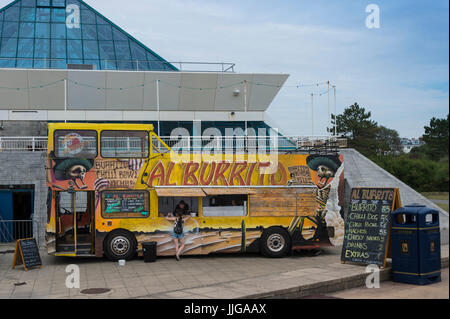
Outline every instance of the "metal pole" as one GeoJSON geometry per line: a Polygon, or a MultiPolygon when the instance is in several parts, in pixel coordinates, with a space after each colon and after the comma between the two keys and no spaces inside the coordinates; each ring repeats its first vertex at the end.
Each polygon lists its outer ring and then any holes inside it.
{"type": "Polygon", "coordinates": [[[328,86],[328,94],[327,92],[328,98],[328,124],[329,128],[328,131],[328,135],[331,136],[331,119],[330,102],[330,81],[327,82],[328,86]]]}
{"type": "Polygon", "coordinates": [[[248,132],[247,133],[248,128],[247,115],[247,107],[248,109],[247,102],[247,80],[244,80],[244,101],[245,119],[245,136],[247,136],[248,132]]]}
{"type": "Polygon", "coordinates": [[[312,116],[312,137],[314,137],[314,95],[312,92],[311,96],[311,100],[312,116]]]}
{"type": "Polygon", "coordinates": [[[157,100],[157,104],[158,122],[158,136],[160,136],[160,99],[159,84],[159,80],[160,79],[156,80],[156,87],[157,91],[156,94],[157,100]]]}
{"type": "Polygon", "coordinates": [[[335,137],[337,136],[337,108],[336,91],[336,86],[333,86],[334,92],[334,109],[335,117],[335,121],[334,125],[335,125],[334,129],[335,137]]]}
{"type": "Polygon", "coordinates": [[[67,79],[64,79],[64,103],[65,119],[65,123],[67,123],[67,79]]]}

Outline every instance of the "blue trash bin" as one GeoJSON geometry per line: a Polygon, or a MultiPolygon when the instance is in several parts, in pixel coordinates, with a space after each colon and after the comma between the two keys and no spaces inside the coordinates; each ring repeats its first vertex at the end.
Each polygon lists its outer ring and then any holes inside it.
{"type": "Polygon", "coordinates": [[[441,281],[441,259],[440,236],[439,211],[415,204],[414,206],[406,206],[395,211],[392,215],[391,249],[392,251],[392,275],[393,281],[397,282],[424,285],[435,283],[441,281]]]}

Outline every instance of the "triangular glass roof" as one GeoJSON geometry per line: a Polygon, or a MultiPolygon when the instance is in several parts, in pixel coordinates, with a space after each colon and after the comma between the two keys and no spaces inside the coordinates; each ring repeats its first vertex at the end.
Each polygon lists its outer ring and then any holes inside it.
{"type": "Polygon", "coordinates": [[[23,68],[66,69],[68,64],[77,64],[94,65],[95,69],[106,70],[128,70],[177,71],[176,68],[81,0],[16,0],[0,10],[0,68],[23,68]]]}

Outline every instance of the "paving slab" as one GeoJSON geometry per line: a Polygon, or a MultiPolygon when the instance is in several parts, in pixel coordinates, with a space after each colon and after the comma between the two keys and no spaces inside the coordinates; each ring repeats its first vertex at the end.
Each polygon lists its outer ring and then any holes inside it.
{"type": "MultiPolygon", "coordinates": [[[[0,298],[41,299],[55,298],[88,299],[108,298],[113,299],[135,298],[164,299],[172,298],[195,299],[274,298],[295,298],[317,294],[325,294],[364,285],[366,276],[364,265],[342,264],[340,260],[341,247],[324,248],[322,255],[311,257],[304,253],[297,253],[282,259],[268,259],[256,254],[240,254],[185,257],[179,263],[173,258],[159,258],[156,263],[144,263],[142,259],[130,261],[123,267],[104,259],[65,258],[49,256],[42,252],[43,268],[26,271],[22,268],[11,269],[13,254],[0,254],[0,298]],[[70,264],[77,264],[80,270],[80,289],[67,289],[65,285],[67,275],[66,266],[70,264]],[[111,288],[110,293],[102,295],[83,295],[80,291],[87,288],[111,288]],[[20,282],[26,282],[21,286],[14,286],[20,282]]],[[[448,245],[442,247],[442,255],[448,267],[448,245]]],[[[382,280],[390,279],[390,267],[382,270],[382,280]]]]}
{"type": "Polygon", "coordinates": [[[442,278],[441,282],[425,286],[417,286],[415,285],[398,283],[390,281],[386,281],[381,283],[379,288],[373,289],[361,288],[363,287],[340,291],[327,296],[338,298],[347,299],[409,299],[407,298],[416,299],[449,299],[449,268],[444,268],[441,273],[442,278]]]}

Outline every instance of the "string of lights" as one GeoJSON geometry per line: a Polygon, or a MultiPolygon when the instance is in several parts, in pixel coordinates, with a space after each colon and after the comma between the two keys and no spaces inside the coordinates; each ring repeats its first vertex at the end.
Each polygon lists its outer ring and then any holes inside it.
{"type": "Polygon", "coordinates": [[[322,92],[317,93],[313,93],[310,95],[316,96],[320,96],[318,97],[329,94],[329,91],[327,90],[322,92]]]}
{"type": "Polygon", "coordinates": [[[278,85],[261,83],[257,82],[247,81],[247,83],[253,84],[257,86],[278,87],[276,88],[298,88],[317,87],[328,84],[328,82],[322,82],[310,84],[304,84],[286,85],[278,85]]]}
{"type": "Polygon", "coordinates": [[[33,89],[39,89],[48,87],[64,81],[64,79],[62,79],[56,81],[44,84],[37,85],[33,86],[25,87],[17,87],[11,88],[13,87],[8,87],[0,86],[0,89],[11,90],[15,91],[19,91],[33,89]]]}
{"type": "MultiPolygon", "coordinates": [[[[199,91],[207,90],[211,90],[224,89],[232,87],[236,87],[238,85],[243,85],[244,83],[243,81],[234,83],[228,85],[216,87],[202,88],[198,88],[185,86],[179,85],[164,81],[160,80],[159,81],[159,83],[162,83],[172,87],[194,90],[201,90],[199,91]]],[[[158,80],[153,81],[155,82],[158,81],[158,80]]]]}
{"type": "MultiPolygon", "coordinates": [[[[244,85],[245,81],[242,81],[220,86],[214,87],[191,87],[183,85],[171,83],[166,81],[160,80],[155,80],[128,87],[119,87],[115,88],[105,87],[100,87],[86,83],[81,82],[72,80],[68,78],[62,78],[62,79],[48,83],[25,87],[10,87],[0,86],[0,89],[16,91],[30,90],[35,89],[41,89],[49,87],[65,81],[67,81],[75,85],[89,88],[99,90],[116,91],[124,91],[144,87],[155,83],[159,81],[160,84],[164,84],[175,88],[192,90],[203,91],[227,89],[233,87],[244,85]]],[[[319,87],[328,84],[328,82],[322,82],[311,84],[284,85],[280,85],[250,81],[246,81],[248,83],[256,86],[260,86],[278,88],[296,88],[296,89],[312,87],[319,87]]],[[[313,93],[314,96],[321,96],[325,94],[328,94],[328,90],[324,92],[313,93]]]]}

